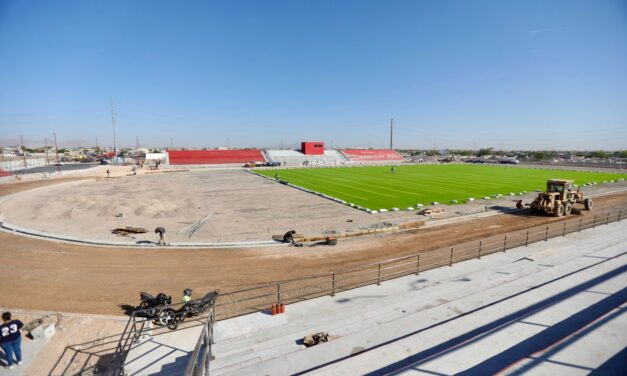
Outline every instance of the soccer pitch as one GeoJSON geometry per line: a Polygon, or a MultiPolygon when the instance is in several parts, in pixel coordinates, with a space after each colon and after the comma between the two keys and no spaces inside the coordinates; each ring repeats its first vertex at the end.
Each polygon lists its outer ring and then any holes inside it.
{"type": "Polygon", "coordinates": [[[418,204],[428,205],[433,202],[448,203],[455,199],[459,204],[470,198],[480,199],[484,197],[499,194],[505,195],[538,189],[545,189],[547,179],[569,179],[580,185],[586,183],[610,181],[627,177],[627,174],[623,174],[544,169],[521,168],[517,167],[450,164],[452,165],[407,165],[395,166],[393,173],[390,166],[291,169],[277,170],[259,170],[254,172],[273,178],[278,174],[280,180],[366,208],[373,210],[414,207],[418,204]]]}

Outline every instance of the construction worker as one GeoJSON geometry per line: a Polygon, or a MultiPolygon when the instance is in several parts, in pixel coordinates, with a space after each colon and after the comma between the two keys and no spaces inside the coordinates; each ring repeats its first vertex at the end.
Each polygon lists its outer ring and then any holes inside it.
{"type": "Polygon", "coordinates": [[[295,230],[291,230],[287,232],[286,232],[283,238],[283,243],[287,243],[294,244],[294,240],[293,236],[296,232],[295,230]]]}
{"type": "Polygon", "coordinates": [[[184,306],[185,305],[191,300],[192,291],[190,288],[186,288],[183,292],[183,296],[181,300],[181,302],[184,306]]]}
{"type": "Polygon", "coordinates": [[[164,246],[166,245],[165,236],[165,232],[166,232],[165,228],[161,227],[157,227],[155,230],[155,234],[156,232],[159,236],[159,240],[158,245],[162,245],[164,246]]]}

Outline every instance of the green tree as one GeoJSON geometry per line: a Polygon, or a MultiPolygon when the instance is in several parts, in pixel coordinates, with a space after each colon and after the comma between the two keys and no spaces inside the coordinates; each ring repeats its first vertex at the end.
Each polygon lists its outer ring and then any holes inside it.
{"type": "Polygon", "coordinates": [[[542,151],[536,151],[538,152],[533,152],[531,155],[532,159],[537,160],[544,160],[549,159],[549,155],[546,152],[542,151]]]}
{"type": "Polygon", "coordinates": [[[589,152],[588,157],[592,158],[607,159],[609,156],[607,152],[600,150],[597,151],[589,152]]]}
{"type": "Polygon", "coordinates": [[[493,148],[491,147],[489,148],[482,148],[477,152],[477,156],[481,157],[494,154],[493,148]]]}

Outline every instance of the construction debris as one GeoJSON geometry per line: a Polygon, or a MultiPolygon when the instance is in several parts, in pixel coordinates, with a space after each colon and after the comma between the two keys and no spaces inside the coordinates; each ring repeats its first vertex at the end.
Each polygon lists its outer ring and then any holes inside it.
{"type": "Polygon", "coordinates": [[[122,228],[116,228],[110,231],[114,234],[122,236],[129,236],[132,234],[141,234],[149,232],[144,228],[140,228],[128,227],[129,226],[122,228]]]}
{"type": "Polygon", "coordinates": [[[192,238],[205,224],[208,220],[210,216],[211,215],[207,215],[197,222],[188,227],[187,227],[178,232],[182,233],[187,234],[188,238],[192,238]]]}
{"type": "Polygon", "coordinates": [[[428,209],[425,209],[418,212],[417,214],[420,215],[430,216],[431,215],[444,213],[446,211],[442,208],[432,208],[428,209]]]}
{"type": "Polygon", "coordinates": [[[320,343],[327,342],[329,341],[329,334],[325,332],[321,332],[311,335],[306,335],[303,339],[303,343],[306,347],[310,347],[316,345],[320,343]]]}

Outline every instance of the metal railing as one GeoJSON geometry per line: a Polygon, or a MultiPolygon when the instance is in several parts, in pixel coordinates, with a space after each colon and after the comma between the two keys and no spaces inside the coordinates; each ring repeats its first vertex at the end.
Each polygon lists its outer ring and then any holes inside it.
{"type": "MultiPolygon", "coordinates": [[[[154,312],[154,308],[134,310],[131,314],[123,331],[117,345],[112,358],[111,365],[107,374],[111,376],[119,376],[124,375],[124,365],[129,351],[134,343],[138,343],[143,334],[149,334],[152,329],[149,323],[155,321],[154,317],[151,319],[147,313],[154,312]]],[[[176,303],[174,304],[161,306],[161,310],[168,308],[177,309],[182,306],[182,303],[176,303]]]]}
{"type": "MultiPolygon", "coordinates": [[[[336,271],[272,283],[220,294],[212,311],[207,319],[200,337],[186,369],[186,375],[209,375],[209,363],[212,359],[211,346],[213,339],[213,322],[220,320],[266,310],[274,304],[287,304],[324,296],[333,296],[339,292],[374,284],[378,285],[385,281],[445,266],[451,267],[456,263],[485,256],[493,253],[504,252],[512,248],[523,246],[591,228],[604,224],[622,220],[622,212],[627,210],[626,206],[608,210],[588,216],[575,216],[547,224],[462,243],[456,245],[336,271]]],[[[127,335],[123,334],[118,347],[121,352],[125,350],[133,331],[141,333],[142,328],[137,329],[133,326],[127,335]]],[[[124,354],[122,357],[119,366],[123,367],[124,354]]],[[[128,327],[133,319],[134,314],[129,321],[128,327]]]]}
{"type": "Polygon", "coordinates": [[[379,284],[387,280],[421,272],[443,266],[451,266],[455,263],[475,258],[479,259],[484,256],[497,252],[504,252],[509,249],[560,236],[605,224],[622,219],[622,213],[627,207],[619,207],[588,216],[574,216],[570,218],[554,221],[546,225],[542,225],[467,242],[430,251],[417,253],[401,257],[341,270],[272,283],[222,294],[218,297],[215,308],[215,321],[269,309],[272,304],[287,304],[327,295],[333,296],[339,292],[371,284],[379,284]]]}
{"type": "Polygon", "coordinates": [[[209,375],[209,364],[211,360],[213,360],[212,352],[213,336],[214,310],[212,309],[203,326],[203,329],[185,370],[185,375],[201,376],[205,376],[209,375]]]}
{"type": "Polygon", "coordinates": [[[137,342],[141,336],[148,321],[148,319],[139,316],[142,312],[139,310],[133,312],[129,318],[114,352],[111,365],[110,376],[116,376],[123,375],[123,369],[127,354],[133,344],[137,342]]]}

